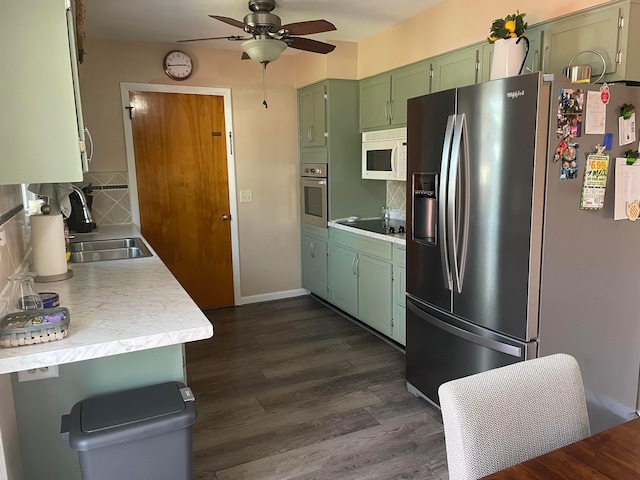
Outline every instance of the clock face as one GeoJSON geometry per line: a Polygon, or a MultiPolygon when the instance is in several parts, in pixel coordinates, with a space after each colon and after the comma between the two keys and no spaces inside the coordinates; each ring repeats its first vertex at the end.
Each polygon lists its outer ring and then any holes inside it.
{"type": "Polygon", "coordinates": [[[175,50],[168,53],[165,57],[163,63],[165,73],[171,78],[175,80],[185,80],[191,75],[193,67],[191,58],[187,53],[177,50],[175,50]]]}

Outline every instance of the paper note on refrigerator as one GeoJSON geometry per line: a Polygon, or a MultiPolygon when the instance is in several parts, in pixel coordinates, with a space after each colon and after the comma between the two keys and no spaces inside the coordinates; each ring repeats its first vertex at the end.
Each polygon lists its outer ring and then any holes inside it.
{"type": "Polygon", "coordinates": [[[606,116],[606,105],[602,100],[600,91],[587,91],[587,100],[585,116],[585,134],[605,134],[606,116]]]}
{"type": "Polygon", "coordinates": [[[635,112],[627,119],[621,116],[619,118],[619,146],[627,145],[634,142],[636,140],[635,125],[635,112]]]}
{"type": "Polygon", "coordinates": [[[615,190],[614,213],[614,220],[619,220],[630,219],[634,220],[638,217],[634,212],[634,201],[636,206],[640,198],[640,166],[636,165],[627,165],[627,158],[616,158],[615,169],[615,190]]]}

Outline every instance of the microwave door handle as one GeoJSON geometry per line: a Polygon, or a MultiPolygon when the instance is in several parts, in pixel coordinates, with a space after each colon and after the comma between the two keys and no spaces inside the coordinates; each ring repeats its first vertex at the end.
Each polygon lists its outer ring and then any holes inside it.
{"type": "Polygon", "coordinates": [[[451,268],[454,291],[458,293],[462,293],[462,286],[466,261],[466,256],[468,233],[469,189],[468,162],[468,145],[466,119],[466,114],[459,114],[456,119],[453,136],[451,160],[448,182],[447,222],[449,246],[449,260],[451,268]]]}
{"type": "Polygon", "coordinates": [[[393,147],[391,153],[391,171],[393,179],[397,179],[398,177],[398,162],[399,146],[398,142],[396,142],[393,147]]]}
{"type": "Polygon", "coordinates": [[[451,158],[451,145],[453,134],[455,119],[453,114],[448,117],[445,133],[442,150],[440,173],[439,195],[438,206],[438,225],[437,225],[444,284],[448,290],[452,290],[452,281],[449,263],[449,252],[448,254],[449,245],[447,239],[447,189],[449,169],[449,165],[451,158]]]}

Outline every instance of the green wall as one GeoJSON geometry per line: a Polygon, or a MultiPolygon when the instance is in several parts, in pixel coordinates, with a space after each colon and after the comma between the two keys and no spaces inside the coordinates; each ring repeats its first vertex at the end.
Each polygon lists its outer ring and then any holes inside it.
{"type": "Polygon", "coordinates": [[[11,375],[25,480],[81,480],[77,452],[65,445],[60,438],[60,424],[62,415],[68,414],[75,403],[89,396],[167,381],[185,381],[184,376],[182,344],[67,364],[59,366],[59,377],[18,383],[17,372],[11,375]]]}

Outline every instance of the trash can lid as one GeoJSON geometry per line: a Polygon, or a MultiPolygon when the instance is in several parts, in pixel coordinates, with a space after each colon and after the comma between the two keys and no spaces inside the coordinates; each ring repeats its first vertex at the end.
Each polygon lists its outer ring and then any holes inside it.
{"type": "Polygon", "coordinates": [[[93,433],[134,424],[143,421],[168,415],[174,415],[185,410],[185,403],[179,389],[184,386],[176,381],[107,394],[87,399],[81,402],[80,429],[86,433],[93,433]]]}

